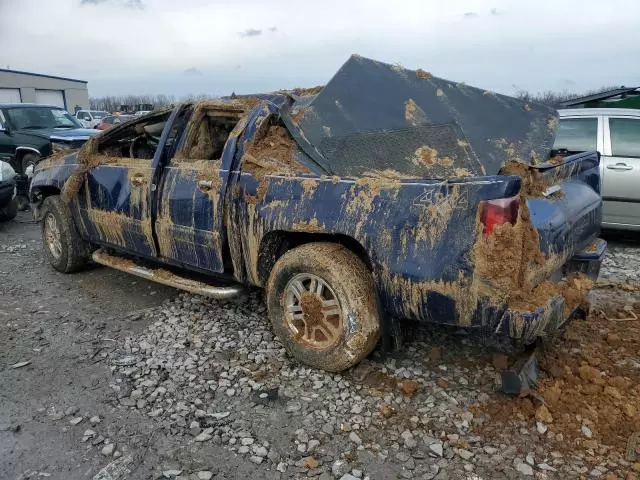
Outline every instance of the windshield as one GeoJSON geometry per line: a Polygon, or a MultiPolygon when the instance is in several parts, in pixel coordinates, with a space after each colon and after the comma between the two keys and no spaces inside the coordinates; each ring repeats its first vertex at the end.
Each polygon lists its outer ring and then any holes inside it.
{"type": "Polygon", "coordinates": [[[82,128],[80,124],[65,110],[47,107],[17,107],[4,110],[10,122],[17,129],[38,129],[61,128],[82,128]]]}
{"type": "Polygon", "coordinates": [[[111,114],[105,111],[90,111],[90,113],[94,119],[100,119],[106,117],[110,115],[111,114]]]}

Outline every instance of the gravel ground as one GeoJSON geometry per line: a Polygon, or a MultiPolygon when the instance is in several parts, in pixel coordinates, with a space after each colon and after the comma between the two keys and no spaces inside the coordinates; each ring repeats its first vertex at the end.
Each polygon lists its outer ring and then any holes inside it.
{"type": "MultiPolygon", "coordinates": [[[[350,480],[354,478],[488,479],[513,478],[634,478],[640,463],[625,460],[623,448],[601,442],[596,423],[585,422],[578,428],[598,444],[584,444],[560,429],[561,419],[539,414],[539,400],[529,399],[537,418],[528,418],[521,401],[507,399],[496,391],[496,380],[510,348],[496,338],[471,334],[464,330],[407,325],[407,341],[401,351],[390,355],[377,350],[363,364],[343,374],[328,374],[293,363],[271,332],[260,291],[252,291],[234,301],[218,302],[151,284],[100,267],[69,276],[56,274],[43,262],[37,226],[26,222],[0,227],[2,290],[0,380],[6,387],[0,395],[0,458],[0,478],[91,478],[112,480],[122,478],[309,478],[350,480]]],[[[610,280],[640,283],[640,242],[614,236],[600,277],[610,280]]],[[[609,313],[612,304],[637,310],[638,293],[598,289],[593,301],[609,313]]],[[[577,330],[574,347],[593,342],[592,331],[577,330]]],[[[626,371],[629,383],[640,381],[640,363],[626,371]]],[[[623,403],[637,393],[631,386],[621,394],[623,403]]],[[[640,326],[629,322],[629,332],[640,326]]],[[[638,352],[626,352],[633,361],[638,352]]]]}

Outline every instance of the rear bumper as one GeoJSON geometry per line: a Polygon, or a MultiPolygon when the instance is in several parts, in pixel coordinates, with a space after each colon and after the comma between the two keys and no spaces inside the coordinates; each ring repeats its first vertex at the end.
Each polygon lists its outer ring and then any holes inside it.
{"type": "MultiPolygon", "coordinates": [[[[528,344],[532,343],[538,338],[556,330],[572,318],[583,315],[585,312],[578,306],[571,311],[569,315],[565,315],[565,299],[560,295],[556,295],[549,298],[545,304],[529,312],[514,311],[505,306],[501,309],[487,305],[484,319],[492,315],[493,319],[485,323],[493,326],[494,331],[504,334],[528,344]]],[[[601,239],[596,239],[582,251],[573,256],[565,265],[562,270],[565,276],[581,273],[596,281],[606,249],[607,242],[601,239]]]]}

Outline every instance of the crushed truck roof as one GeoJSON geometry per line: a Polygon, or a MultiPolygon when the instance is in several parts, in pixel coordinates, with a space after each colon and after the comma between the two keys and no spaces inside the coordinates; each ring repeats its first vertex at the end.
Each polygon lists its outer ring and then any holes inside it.
{"type": "Polygon", "coordinates": [[[411,70],[353,55],[318,94],[298,98],[284,119],[290,131],[304,150],[329,173],[344,176],[359,176],[369,171],[391,169],[406,175],[435,178],[449,178],[453,168],[475,175],[496,174],[506,162],[516,160],[533,164],[543,162],[549,157],[558,123],[557,111],[548,107],[436,77],[422,70],[411,70]]]}

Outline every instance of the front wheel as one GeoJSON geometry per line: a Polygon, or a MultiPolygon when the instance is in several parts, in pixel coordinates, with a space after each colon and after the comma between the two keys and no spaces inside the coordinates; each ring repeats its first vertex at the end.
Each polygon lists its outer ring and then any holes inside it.
{"type": "Polygon", "coordinates": [[[269,316],[275,331],[289,353],[300,362],[313,367],[333,372],[339,372],[356,365],[373,350],[380,336],[380,314],[372,275],[359,258],[340,244],[326,243],[309,243],[288,251],[278,260],[271,271],[266,290],[269,316]]]}
{"type": "Polygon", "coordinates": [[[42,236],[45,253],[51,264],[57,270],[64,273],[69,273],[79,270],[87,263],[91,252],[90,245],[81,238],[71,217],[71,213],[68,207],[59,196],[50,196],[44,200],[42,208],[42,236]]]}

